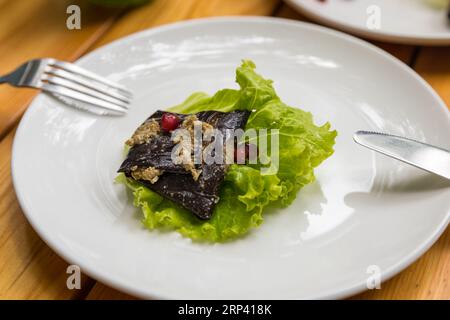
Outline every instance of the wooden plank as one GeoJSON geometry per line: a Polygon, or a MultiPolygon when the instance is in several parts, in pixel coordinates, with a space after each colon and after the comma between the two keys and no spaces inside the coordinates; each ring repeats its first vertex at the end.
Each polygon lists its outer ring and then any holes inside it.
{"type": "MultiPolygon", "coordinates": [[[[0,32],[0,75],[12,71],[22,63],[32,58],[47,57],[54,57],[59,59],[71,61],[76,59],[88,49],[111,25],[119,13],[119,10],[105,10],[90,6],[83,2],[79,3],[81,10],[81,30],[68,30],[66,26],[66,8],[70,3],[66,1],[55,1],[49,4],[48,0],[16,1],[2,0],[0,4],[0,21],[1,25],[0,32]]],[[[19,89],[4,85],[0,85],[0,138],[4,136],[16,123],[37,91],[30,89],[19,89]]]]}
{"type": "MultiPolygon", "coordinates": [[[[1,179],[0,190],[0,299],[19,299],[82,298],[95,282],[83,275],[81,290],[70,291],[66,286],[66,272],[67,264],[45,245],[29,225],[19,207],[12,186],[10,172],[11,143],[13,136],[11,132],[0,144],[0,173],[1,179]]],[[[119,13],[119,10],[102,10],[88,6],[83,2],[79,3],[82,13],[82,29],[70,31],[66,28],[66,8],[70,4],[66,1],[59,1],[49,4],[47,0],[19,1],[1,0],[0,5],[0,19],[1,23],[0,34],[0,73],[5,73],[15,68],[23,62],[32,58],[51,56],[59,59],[74,60],[87,50],[110,26],[119,13]]],[[[4,136],[18,120],[36,92],[30,89],[16,89],[3,84],[0,88],[0,137],[4,136]]]]}
{"type": "Polygon", "coordinates": [[[28,223],[20,209],[12,186],[10,166],[13,131],[0,144],[0,174],[2,182],[0,186],[0,299],[63,299],[83,297],[91,287],[94,282],[83,275],[81,283],[81,290],[68,290],[66,284],[67,276],[66,272],[67,264],[59,257],[41,240],[28,223]]]}
{"type": "Polygon", "coordinates": [[[450,47],[426,47],[421,49],[416,62],[415,69],[437,92],[446,104],[449,109],[450,107],[450,47]]]}
{"type": "MultiPolygon", "coordinates": [[[[399,59],[408,64],[410,63],[414,50],[414,46],[392,44],[373,41],[369,41],[379,47],[388,52],[399,59]]],[[[312,22],[312,21],[300,13],[299,13],[289,6],[285,4],[280,7],[280,8],[276,14],[276,16],[284,18],[298,20],[308,22],[312,22]]]]}
{"type": "Polygon", "coordinates": [[[311,20],[288,5],[283,3],[278,9],[276,13],[275,14],[276,17],[278,17],[295,20],[303,21],[307,22],[311,22],[311,20]]]}
{"type": "Polygon", "coordinates": [[[118,20],[110,30],[100,40],[96,42],[95,47],[101,46],[114,40],[138,31],[168,23],[197,18],[217,16],[240,15],[271,15],[280,0],[225,0],[158,0],[154,0],[146,6],[133,10],[118,20]]]}
{"type": "MultiPolygon", "coordinates": [[[[74,59],[87,50],[87,46],[94,48],[133,32],[157,25],[174,21],[213,15],[271,14],[279,0],[229,0],[225,1],[219,0],[155,0],[145,6],[134,9],[119,18],[118,22],[104,38],[93,45],[94,40],[99,38],[100,32],[94,26],[100,27],[94,22],[82,32],[97,32],[96,37],[78,34],[76,38],[67,38],[68,32],[56,27],[58,19],[43,9],[45,0],[35,0],[32,7],[8,9],[8,14],[19,12],[26,15],[21,20],[29,20],[28,24],[20,24],[15,27],[24,44],[17,40],[14,49],[19,57],[8,65],[0,65],[0,70],[14,65],[33,56],[54,56],[70,60],[74,59]],[[45,47],[40,47],[39,42],[27,38],[33,29],[33,19],[50,20],[45,26],[35,26],[38,31],[34,34],[44,34],[46,38],[45,47]]],[[[11,146],[13,134],[9,133],[0,144],[0,213],[0,284],[0,298],[67,299],[84,297],[93,285],[93,280],[83,276],[82,291],[71,291],[66,288],[66,263],[50,250],[39,238],[26,221],[15,197],[11,182],[10,170],[11,146]]],[[[32,91],[16,90],[2,86],[0,93],[0,133],[3,133],[17,121],[33,95],[32,91]]],[[[119,294],[111,289],[96,287],[91,296],[101,295],[103,298],[114,297],[119,294]]],[[[9,28],[7,33],[0,29],[0,41],[15,42],[7,36],[14,31],[9,28]]],[[[13,56],[8,50],[8,56],[6,52],[0,52],[0,62],[13,56]]],[[[0,22],[3,16],[5,1],[0,3],[0,22]]],[[[108,20],[108,29],[113,21],[108,20]]],[[[103,24],[102,35],[106,28],[103,24]]]]}
{"type": "Polygon", "coordinates": [[[88,300],[136,300],[137,298],[118,291],[101,283],[97,282],[90,292],[89,293],[86,298],[88,300]]]}

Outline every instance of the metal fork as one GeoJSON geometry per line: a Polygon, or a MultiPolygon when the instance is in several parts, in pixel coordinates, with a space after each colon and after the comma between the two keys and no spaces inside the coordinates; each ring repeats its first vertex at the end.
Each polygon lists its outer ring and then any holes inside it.
{"type": "Polygon", "coordinates": [[[60,98],[65,102],[73,106],[81,108],[99,114],[122,115],[126,113],[132,96],[131,92],[122,86],[73,64],[56,60],[52,58],[45,58],[43,59],[36,59],[28,61],[12,72],[4,76],[0,76],[0,84],[7,83],[17,87],[26,87],[37,88],[50,93],[60,98]]]}

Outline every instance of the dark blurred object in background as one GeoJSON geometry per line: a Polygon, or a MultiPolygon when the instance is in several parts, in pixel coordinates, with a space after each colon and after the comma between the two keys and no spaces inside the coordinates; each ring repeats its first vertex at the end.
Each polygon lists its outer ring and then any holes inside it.
{"type": "Polygon", "coordinates": [[[90,0],[88,1],[92,3],[98,5],[110,7],[122,7],[135,6],[143,4],[148,2],[151,0],[90,0]]]}

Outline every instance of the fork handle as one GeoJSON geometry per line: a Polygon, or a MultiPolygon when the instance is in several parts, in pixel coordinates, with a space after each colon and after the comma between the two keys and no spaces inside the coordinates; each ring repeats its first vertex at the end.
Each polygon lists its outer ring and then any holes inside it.
{"type": "Polygon", "coordinates": [[[5,74],[7,75],[0,76],[0,84],[7,83],[9,83],[10,79],[10,74],[5,74]]]}

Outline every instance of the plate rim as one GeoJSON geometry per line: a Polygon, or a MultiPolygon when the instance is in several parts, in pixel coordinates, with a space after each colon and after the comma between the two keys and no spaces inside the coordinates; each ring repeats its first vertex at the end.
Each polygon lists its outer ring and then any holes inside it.
{"type": "Polygon", "coordinates": [[[373,30],[366,30],[343,23],[340,22],[328,17],[308,8],[297,0],[284,0],[290,7],[309,18],[329,27],[338,29],[351,34],[368,39],[392,43],[409,45],[438,46],[445,46],[450,45],[450,35],[446,37],[444,36],[429,37],[421,36],[408,36],[400,33],[392,32],[385,32],[373,30]]]}
{"type": "MultiPolygon", "coordinates": [[[[86,54],[74,63],[79,63],[101,50],[118,46],[121,42],[128,41],[175,29],[182,28],[186,25],[198,25],[214,23],[238,23],[261,22],[269,24],[279,24],[311,29],[334,36],[344,41],[352,42],[364,47],[376,53],[381,57],[390,61],[407,73],[422,85],[423,89],[433,96],[437,103],[436,107],[446,114],[450,124],[450,113],[442,99],[430,85],[412,69],[396,57],[372,44],[349,34],[311,23],[276,17],[246,16],[226,16],[224,17],[211,17],[186,20],[146,29],[115,40],[86,54]]],[[[64,250],[49,232],[40,226],[37,217],[32,214],[32,209],[20,191],[16,173],[17,169],[15,164],[21,137],[25,136],[24,127],[31,119],[31,114],[37,100],[42,99],[45,94],[40,92],[32,101],[22,117],[15,134],[12,147],[11,166],[12,183],[20,206],[27,220],[40,237],[52,250],[69,263],[76,263],[86,275],[102,283],[134,296],[149,299],[174,299],[160,294],[151,289],[143,290],[128,285],[126,280],[117,275],[111,276],[86,261],[78,261],[76,254],[64,250]]],[[[446,229],[450,221],[450,209],[446,217],[422,245],[389,268],[384,271],[383,282],[389,279],[403,270],[414,262],[420,257],[433,245],[446,229]]],[[[366,283],[360,283],[344,288],[331,290],[319,296],[312,296],[307,299],[339,299],[348,297],[367,290],[366,283]]]]}

